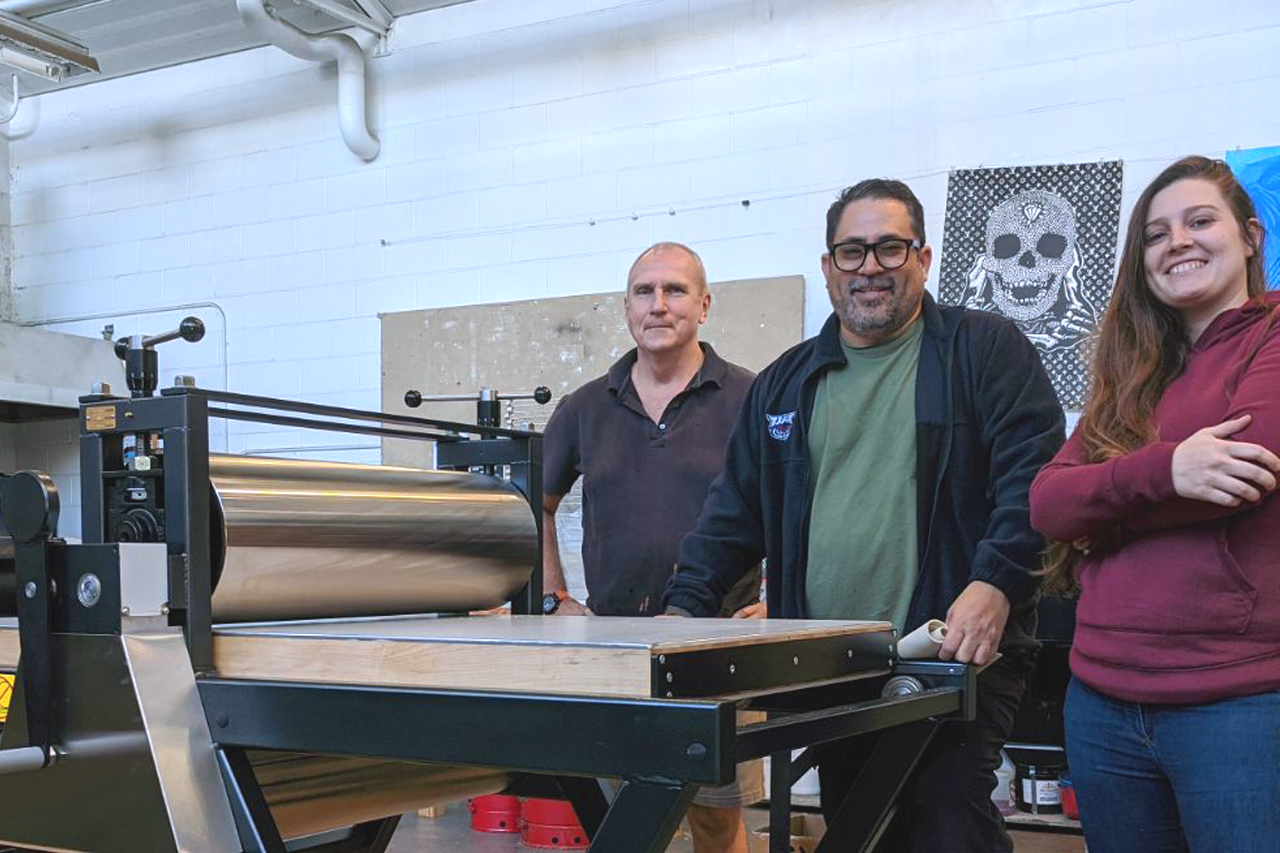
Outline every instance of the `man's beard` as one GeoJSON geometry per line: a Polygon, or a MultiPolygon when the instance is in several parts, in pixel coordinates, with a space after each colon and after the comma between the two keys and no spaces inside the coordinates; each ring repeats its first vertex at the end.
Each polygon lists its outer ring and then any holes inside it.
{"type": "Polygon", "coordinates": [[[888,277],[878,277],[870,279],[856,280],[846,284],[836,305],[836,314],[845,328],[861,337],[874,337],[882,333],[895,330],[903,325],[913,314],[916,306],[909,303],[903,284],[888,277]],[[858,305],[855,291],[881,287],[888,285],[888,289],[881,291],[879,303],[873,306],[858,305]]]}

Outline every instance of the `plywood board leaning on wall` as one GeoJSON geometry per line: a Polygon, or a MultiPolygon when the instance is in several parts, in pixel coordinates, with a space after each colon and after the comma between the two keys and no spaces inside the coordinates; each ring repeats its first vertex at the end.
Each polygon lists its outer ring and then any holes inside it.
{"type": "MultiPolygon", "coordinates": [[[[424,394],[474,394],[482,385],[504,393],[528,393],[541,384],[550,388],[554,399],[544,407],[524,400],[503,407],[504,425],[522,426],[530,420],[540,429],[559,400],[586,382],[605,373],[614,361],[634,346],[625,324],[622,290],[597,294],[382,314],[382,410],[475,423],[475,406],[471,403],[429,404],[410,410],[403,401],[405,390],[414,389],[424,394]]],[[[803,276],[712,283],[713,304],[700,338],[712,344],[721,356],[756,372],[803,338],[803,276]]],[[[417,442],[383,440],[383,464],[429,467],[430,449],[417,442]]]]}

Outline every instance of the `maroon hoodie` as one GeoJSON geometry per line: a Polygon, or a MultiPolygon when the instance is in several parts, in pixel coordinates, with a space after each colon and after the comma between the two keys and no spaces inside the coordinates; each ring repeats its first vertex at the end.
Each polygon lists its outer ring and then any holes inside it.
{"type": "MultiPolygon", "coordinates": [[[[1035,479],[1030,492],[1031,526],[1052,540],[1070,542],[1084,537],[1098,544],[1080,565],[1081,594],[1071,664],[1074,675],[1099,691],[1122,700],[1158,703],[1198,703],[1280,689],[1280,497],[1273,491],[1258,503],[1229,508],[1177,496],[1170,471],[1175,446],[1198,430],[1249,413],[1252,423],[1230,439],[1255,443],[1280,454],[1280,319],[1267,327],[1267,311],[1253,303],[1217,316],[1192,348],[1185,371],[1167,388],[1153,414],[1158,440],[1123,457],[1089,465],[1077,433],[1035,479]]],[[[1280,293],[1269,293],[1268,308],[1280,307],[1280,293]]]]}

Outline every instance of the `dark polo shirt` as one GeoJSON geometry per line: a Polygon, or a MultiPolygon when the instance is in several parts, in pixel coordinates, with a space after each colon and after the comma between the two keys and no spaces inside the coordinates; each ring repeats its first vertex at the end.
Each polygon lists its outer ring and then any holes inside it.
{"type": "MultiPolygon", "coordinates": [[[[755,374],[721,359],[707,343],[701,344],[705,361],[686,389],[673,399],[657,424],[649,418],[629,376],[638,351],[627,352],[604,376],[587,383],[563,399],[547,424],[543,446],[544,488],[549,495],[564,496],[579,476],[583,477],[583,557],[589,608],[598,615],[655,615],[662,612],[662,594],[675,567],[681,540],[694,526],[711,482],[722,470],[725,446],[755,374]]],[[[727,595],[721,612],[729,613],[759,598],[760,572],[758,565],[727,595]]]]}

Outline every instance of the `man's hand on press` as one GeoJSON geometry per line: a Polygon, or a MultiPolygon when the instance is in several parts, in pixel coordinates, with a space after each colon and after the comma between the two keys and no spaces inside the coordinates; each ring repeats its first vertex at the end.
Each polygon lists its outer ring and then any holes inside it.
{"type": "Polygon", "coordinates": [[[938,655],[940,659],[982,666],[990,662],[996,654],[1010,610],[1009,600],[1000,589],[983,581],[971,581],[953,603],[946,614],[947,635],[938,655]]]}
{"type": "Polygon", "coordinates": [[[759,601],[745,606],[733,613],[731,618],[738,619],[766,619],[768,614],[767,607],[767,603],[763,601],[759,601]]]}

